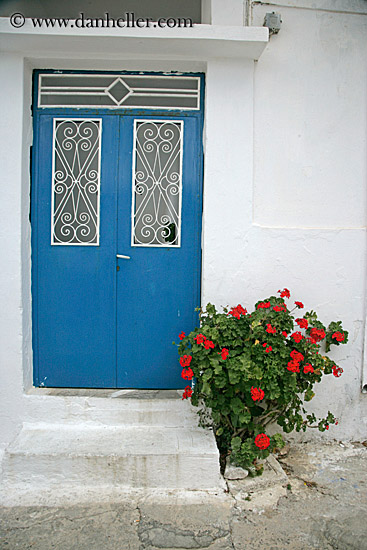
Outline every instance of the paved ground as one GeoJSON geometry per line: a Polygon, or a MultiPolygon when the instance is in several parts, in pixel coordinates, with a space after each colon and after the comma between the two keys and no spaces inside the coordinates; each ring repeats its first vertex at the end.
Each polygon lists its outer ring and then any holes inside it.
{"type": "Polygon", "coordinates": [[[287,478],[274,471],[255,482],[248,480],[231,483],[229,493],[208,496],[202,493],[130,493],[85,491],[68,496],[60,489],[59,494],[35,495],[33,491],[13,493],[4,490],[0,496],[4,504],[0,516],[0,548],[10,550],[162,550],[204,549],[211,550],[367,550],[367,448],[359,443],[343,445],[335,443],[316,447],[312,444],[299,444],[292,447],[287,455],[280,457],[280,462],[287,473],[287,478]]]}

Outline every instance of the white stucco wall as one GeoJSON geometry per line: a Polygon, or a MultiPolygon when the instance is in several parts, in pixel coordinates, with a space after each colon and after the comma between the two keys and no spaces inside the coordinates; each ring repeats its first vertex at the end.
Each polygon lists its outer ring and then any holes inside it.
{"type": "MultiPolygon", "coordinates": [[[[281,13],[283,23],[280,33],[272,38],[255,66],[253,126],[241,112],[235,128],[228,128],[225,121],[229,111],[238,109],[237,96],[221,82],[224,101],[217,122],[217,162],[206,173],[204,291],[204,303],[211,301],[219,305],[241,303],[251,308],[258,299],[275,294],[279,288],[290,288],[293,299],[304,302],[306,310],[315,309],[324,323],[341,319],[350,336],[348,345],[333,349],[332,355],[345,371],[341,378],[326,377],[312,403],[312,407],[320,416],[331,409],[340,419],[339,426],[329,430],[326,437],[359,439],[367,437],[367,395],[361,393],[365,308],[366,258],[366,201],[367,29],[366,2],[316,2],[298,0],[263,6],[253,2],[252,11],[253,25],[261,26],[266,12],[276,11],[281,13]],[[254,140],[253,179],[248,179],[246,138],[253,130],[254,140]],[[216,178],[216,193],[211,192],[210,183],[216,178]]],[[[319,433],[312,429],[309,437],[317,437],[319,433]]]]}
{"type": "MultiPolygon", "coordinates": [[[[219,305],[242,303],[250,308],[260,298],[274,293],[285,286],[291,289],[293,298],[303,301],[307,309],[316,309],[325,323],[341,318],[350,334],[350,343],[334,351],[334,358],[345,368],[342,378],[326,378],[312,405],[320,415],[329,409],[340,417],[340,425],[326,433],[327,437],[358,439],[367,437],[367,396],[361,393],[362,359],[365,322],[366,240],[366,31],[367,17],[361,14],[365,5],[363,1],[283,0],[282,7],[252,4],[252,24],[261,27],[265,11],[281,11],[283,24],[279,35],[273,37],[257,63],[244,58],[241,34],[229,29],[219,33],[220,41],[204,38],[183,47],[179,39],[171,42],[171,48],[157,45],[154,36],[144,57],[144,42],[137,34],[135,54],[121,48],[108,52],[108,42],[94,50],[78,52],[70,42],[60,56],[62,38],[49,39],[47,50],[38,45],[32,60],[26,49],[18,54],[9,52],[2,55],[0,97],[2,106],[1,131],[2,180],[0,206],[1,221],[0,252],[3,264],[0,274],[1,314],[0,328],[1,379],[0,392],[1,447],[13,439],[23,422],[54,418],[61,421],[70,414],[70,408],[62,398],[27,395],[32,379],[31,338],[29,188],[29,146],[31,142],[30,90],[31,67],[48,68],[206,71],[204,210],[203,237],[203,305],[209,300],[219,305]],[[58,42],[59,53],[52,52],[52,44],[58,42]]],[[[73,414],[78,415],[79,400],[73,414]]]]}
{"type": "Polygon", "coordinates": [[[10,54],[1,58],[0,71],[2,83],[0,97],[3,107],[1,117],[0,145],[1,157],[1,189],[0,212],[1,225],[0,242],[0,254],[2,266],[0,272],[1,329],[0,334],[0,413],[1,435],[3,442],[11,440],[22,419],[23,411],[23,402],[22,398],[23,386],[22,356],[23,344],[22,315],[22,195],[22,181],[27,169],[22,155],[23,147],[23,96],[24,84],[23,57],[17,54],[10,54]]]}

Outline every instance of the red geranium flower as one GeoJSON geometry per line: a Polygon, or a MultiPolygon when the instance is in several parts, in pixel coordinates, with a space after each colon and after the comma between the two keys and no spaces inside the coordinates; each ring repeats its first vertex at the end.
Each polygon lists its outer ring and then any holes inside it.
{"type": "Polygon", "coordinates": [[[272,351],[272,347],[270,346],[268,346],[265,350],[266,353],[270,353],[268,352],[272,351]]]}
{"type": "Polygon", "coordinates": [[[185,355],[181,357],[180,358],[180,363],[182,367],[188,367],[190,365],[192,358],[192,356],[190,355],[185,355]]]}
{"type": "Polygon", "coordinates": [[[297,344],[298,343],[303,339],[303,338],[302,334],[300,334],[302,333],[298,331],[291,334],[291,336],[297,344]]]}
{"type": "Polygon", "coordinates": [[[287,297],[285,298],[290,298],[290,291],[286,288],[285,287],[282,291],[278,290],[278,293],[280,293],[280,297],[282,298],[287,297]]]}
{"type": "Polygon", "coordinates": [[[261,302],[257,305],[257,309],[265,309],[270,307],[270,303],[269,301],[267,302],[261,302]]]}
{"type": "Polygon", "coordinates": [[[240,314],[237,310],[236,308],[232,308],[229,313],[229,315],[231,315],[236,318],[238,319],[240,318],[240,314]]]}
{"type": "Polygon", "coordinates": [[[193,391],[190,386],[186,386],[184,391],[183,393],[182,400],[189,398],[192,395],[193,391]]]}
{"type": "Polygon", "coordinates": [[[340,367],[335,366],[337,365],[333,365],[332,368],[333,375],[336,377],[340,377],[343,372],[343,369],[340,367]]]}
{"type": "Polygon", "coordinates": [[[209,349],[211,348],[214,349],[214,343],[210,340],[206,339],[204,343],[204,348],[208,350],[209,349]]]}
{"type": "Polygon", "coordinates": [[[273,307],[273,310],[277,312],[283,311],[287,311],[285,310],[287,309],[285,304],[283,303],[284,304],[277,305],[273,307]]]}
{"type": "Polygon", "coordinates": [[[304,356],[299,352],[298,352],[295,350],[293,350],[290,354],[290,355],[294,361],[298,362],[302,362],[300,361],[304,360],[304,356]]]}
{"type": "Polygon", "coordinates": [[[204,335],[200,334],[198,334],[194,339],[198,345],[202,344],[205,340],[206,339],[204,335]]]}
{"type": "Polygon", "coordinates": [[[252,386],[251,389],[251,396],[254,402],[255,401],[261,401],[264,397],[264,391],[260,388],[256,388],[252,386]]]}
{"type": "Polygon", "coordinates": [[[304,328],[307,329],[308,327],[308,321],[307,319],[299,318],[297,319],[296,320],[297,325],[298,324],[300,328],[304,328]]]}
{"type": "Polygon", "coordinates": [[[286,339],[288,335],[286,331],[282,331],[282,334],[286,339]]]}
{"type": "Polygon", "coordinates": [[[227,358],[229,354],[229,350],[226,348],[222,348],[221,352],[218,352],[218,354],[220,354],[223,360],[227,360],[225,359],[227,358]]]}
{"type": "Polygon", "coordinates": [[[313,341],[312,343],[316,343],[319,341],[320,341],[325,338],[325,331],[322,329],[312,328],[310,332],[310,336],[313,341]]]}
{"type": "Polygon", "coordinates": [[[336,338],[335,339],[339,342],[340,342],[344,341],[345,337],[344,334],[343,334],[339,332],[335,332],[334,334],[333,332],[332,339],[336,338]]]}
{"type": "Polygon", "coordinates": [[[247,311],[247,310],[243,308],[239,303],[237,307],[233,307],[228,314],[229,315],[231,315],[237,318],[238,320],[240,317],[240,315],[246,315],[247,311]]]}
{"type": "Polygon", "coordinates": [[[271,334],[275,334],[276,332],[276,328],[271,325],[272,324],[267,324],[266,332],[267,332],[271,334]]]}
{"type": "Polygon", "coordinates": [[[327,423],[325,426],[326,431],[327,430],[329,429],[329,425],[327,423]]]}
{"type": "Polygon", "coordinates": [[[184,339],[186,335],[185,336],[185,332],[182,331],[179,335],[180,340],[183,340],[184,339]]]}
{"type": "Polygon", "coordinates": [[[305,307],[304,306],[304,305],[303,303],[299,301],[295,301],[295,303],[296,307],[301,308],[305,307]]]}
{"type": "Polygon", "coordinates": [[[299,373],[300,371],[299,364],[297,361],[293,360],[289,362],[288,363],[287,370],[294,373],[299,373]]]}
{"type": "Polygon", "coordinates": [[[269,447],[270,443],[270,439],[266,434],[262,433],[260,434],[258,434],[255,439],[255,445],[259,448],[263,450],[267,449],[269,447]]]}
{"type": "Polygon", "coordinates": [[[305,374],[309,373],[313,373],[314,371],[314,370],[311,364],[306,364],[305,366],[304,364],[304,368],[303,370],[305,374]]]}
{"type": "Polygon", "coordinates": [[[183,379],[192,380],[192,379],[194,375],[193,371],[192,371],[191,367],[187,367],[189,368],[184,368],[182,371],[181,376],[183,379]]]}

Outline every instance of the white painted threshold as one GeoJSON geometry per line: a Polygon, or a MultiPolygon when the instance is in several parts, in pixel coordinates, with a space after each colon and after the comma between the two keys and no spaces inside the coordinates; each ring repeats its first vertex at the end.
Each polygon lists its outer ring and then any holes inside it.
{"type": "Polygon", "coordinates": [[[183,390],[160,390],[138,389],[113,389],[91,388],[49,388],[31,387],[26,393],[27,396],[34,396],[43,397],[47,396],[60,397],[66,397],[109,398],[113,399],[117,398],[122,399],[152,399],[156,400],[165,399],[182,399],[183,390]]]}
{"type": "Polygon", "coordinates": [[[85,59],[100,59],[104,58],[117,59],[134,56],[146,59],[169,59],[206,60],[217,58],[242,58],[258,60],[269,40],[268,29],[264,27],[236,26],[224,26],[197,24],[190,28],[123,28],[119,29],[113,28],[62,28],[34,27],[31,19],[26,19],[24,26],[18,29],[12,27],[8,18],[0,17],[0,48],[2,52],[27,52],[27,56],[44,56],[46,52],[48,57],[63,55],[72,57],[81,56],[85,59]]]}

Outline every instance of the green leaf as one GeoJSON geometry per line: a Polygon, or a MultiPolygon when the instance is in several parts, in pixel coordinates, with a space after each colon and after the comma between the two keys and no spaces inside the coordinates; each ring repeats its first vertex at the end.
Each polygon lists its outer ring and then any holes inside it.
{"type": "Polygon", "coordinates": [[[240,414],[243,410],[244,409],[244,405],[240,398],[239,397],[235,397],[230,400],[230,402],[232,411],[236,414],[240,414]]]}
{"type": "Polygon", "coordinates": [[[305,401],[310,401],[315,395],[315,394],[310,387],[305,393],[305,401]]]}
{"type": "Polygon", "coordinates": [[[251,420],[251,414],[249,410],[247,409],[245,410],[239,414],[239,422],[242,424],[248,424],[251,420]]]}

